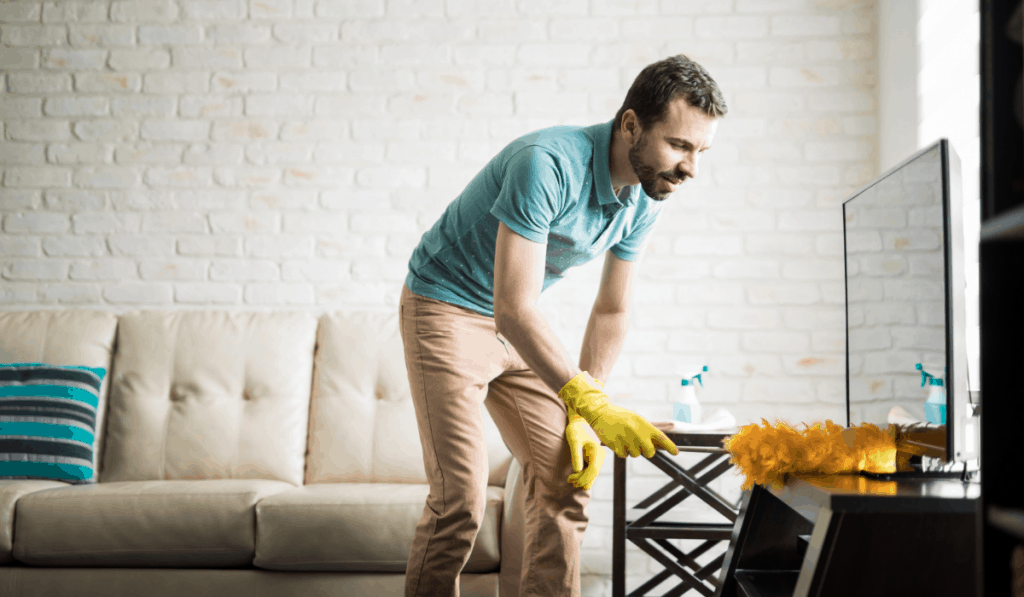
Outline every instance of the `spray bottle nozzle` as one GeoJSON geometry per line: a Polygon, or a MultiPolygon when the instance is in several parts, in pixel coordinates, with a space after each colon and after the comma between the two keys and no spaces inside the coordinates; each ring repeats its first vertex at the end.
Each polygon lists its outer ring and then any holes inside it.
{"type": "Polygon", "coordinates": [[[942,378],[937,378],[933,375],[925,371],[921,363],[917,363],[914,368],[922,372],[922,379],[921,386],[923,387],[926,385],[942,385],[942,378]],[[932,380],[929,384],[929,377],[932,380]]]}
{"type": "Polygon", "coordinates": [[[701,372],[691,376],[683,378],[681,382],[682,386],[692,385],[694,379],[703,387],[701,376],[703,372],[707,372],[708,369],[707,366],[703,366],[701,372]]]}

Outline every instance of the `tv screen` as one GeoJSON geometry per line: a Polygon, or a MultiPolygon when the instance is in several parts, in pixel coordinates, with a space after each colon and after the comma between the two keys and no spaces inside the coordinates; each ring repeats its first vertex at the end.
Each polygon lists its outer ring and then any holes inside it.
{"type": "Polygon", "coordinates": [[[957,463],[978,457],[978,427],[968,389],[966,339],[965,279],[963,259],[963,221],[959,158],[945,139],[925,148],[851,195],[843,204],[846,283],[847,356],[847,424],[873,423],[885,429],[890,422],[933,430],[933,456],[957,463]]]}

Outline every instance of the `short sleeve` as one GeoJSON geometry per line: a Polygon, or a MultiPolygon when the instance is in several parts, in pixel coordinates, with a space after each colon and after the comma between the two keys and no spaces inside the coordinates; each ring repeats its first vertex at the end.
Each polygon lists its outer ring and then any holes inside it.
{"type": "Polygon", "coordinates": [[[562,210],[565,202],[562,182],[563,174],[556,161],[550,153],[537,146],[527,146],[512,155],[506,166],[499,194],[489,212],[514,232],[534,242],[546,243],[551,223],[562,210]]]}
{"type": "Polygon", "coordinates": [[[611,247],[611,251],[618,257],[626,261],[636,261],[640,258],[650,239],[651,234],[656,225],[661,211],[660,206],[658,209],[645,213],[640,222],[625,236],[618,243],[611,247]]]}

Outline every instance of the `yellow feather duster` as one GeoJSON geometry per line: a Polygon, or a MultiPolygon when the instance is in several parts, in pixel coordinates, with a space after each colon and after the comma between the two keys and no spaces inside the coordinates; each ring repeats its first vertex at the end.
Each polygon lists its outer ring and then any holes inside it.
{"type": "Polygon", "coordinates": [[[891,424],[887,431],[869,423],[847,429],[828,420],[798,430],[783,422],[777,422],[774,426],[762,418],[763,426],[755,424],[747,425],[723,443],[731,455],[733,463],[746,478],[742,489],[749,489],[755,484],[781,486],[789,474],[832,474],[861,472],[889,473],[906,469],[909,457],[920,450],[907,444],[899,427],[891,424]]]}

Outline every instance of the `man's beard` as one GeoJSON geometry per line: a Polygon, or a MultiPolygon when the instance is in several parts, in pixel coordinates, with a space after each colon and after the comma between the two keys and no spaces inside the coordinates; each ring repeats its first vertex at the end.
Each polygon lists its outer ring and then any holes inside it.
{"type": "MultiPolygon", "coordinates": [[[[657,188],[658,179],[660,174],[642,160],[642,152],[646,147],[647,141],[646,134],[643,132],[637,142],[629,149],[628,156],[629,161],[632,168],[639,180],[642,188],[647,195],[656,201],[662,201],[670,196],[672,192],[659,192],[657,188]]],[[[678,179],[682,182],[686,176],[679,176],[678,179]]]]}

